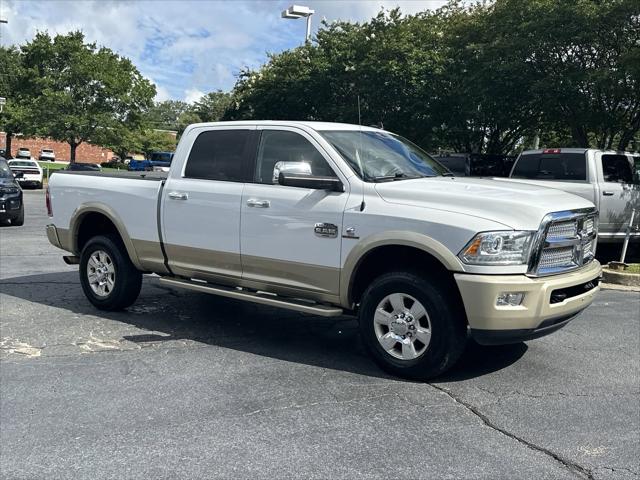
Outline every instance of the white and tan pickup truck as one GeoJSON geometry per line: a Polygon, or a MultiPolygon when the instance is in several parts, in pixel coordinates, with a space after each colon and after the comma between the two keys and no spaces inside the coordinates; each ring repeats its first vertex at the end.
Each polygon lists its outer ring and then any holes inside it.
{"type": "Polygon", "coordinates": [[[143,273],[157,273],[162,284],[323,316],[358,315],[363,341],[379,365],[397,375],[424,379],[440,374],[456,362],[469,336],[484,344],[510,343],[535,338],[557,330],[590,305],[599,288],[600,266],[594,258],[598,231],[597,213],[591,201],[558,190],[482,179],[457,178],[408,140],[383,130],[344,124],[283,121],[257,121],[198,124],[186,128],[168,173],[118,174],[71,172],[53,174],[47,192],[47,205],[51,221],[46,230],[51,243],[71,253],[64,260],[80,265],[80,282],[89,301],[101,310],[125,309],[138,298],[143,273]]]}

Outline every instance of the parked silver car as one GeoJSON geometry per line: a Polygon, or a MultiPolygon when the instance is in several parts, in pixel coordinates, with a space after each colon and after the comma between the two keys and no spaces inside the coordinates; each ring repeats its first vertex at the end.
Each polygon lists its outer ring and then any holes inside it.
{"type": "Polygon", "coordinates": [[[39,159],[39,160],[44,161],[49,161],[54,162],[55,160],[55,153],[53,149],[44,148],[40,150],[39,159]]]}

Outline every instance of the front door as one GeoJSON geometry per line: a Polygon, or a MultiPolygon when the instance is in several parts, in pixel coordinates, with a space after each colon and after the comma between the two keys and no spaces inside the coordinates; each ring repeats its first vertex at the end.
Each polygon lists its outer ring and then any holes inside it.
{"type": "MultiPolygon", "coordinates": [[[[636,216],[640,208],[640,185],[634,184],[633,161],[631,155],[621,154],[610,154],[602,153],[601,158],[602,178],[599,207],[600,233],[612,234],[623,238],[633,210],[636,209],[636,216]]],[[[638,221],[636,217],[634,224],[638,221]]]]}
{"type": "MultiPolygon", "coordinates": [[[[253,183],[246,183],[242,199],[241,234],[241,249],[243,272],[243,279],[272,286],[281,286],[324,294],[338,295],[343,214],[349,191],[337,192],[279,185],[277,181],[278,170],[294,168],[315,176],[337,176],[330,160],[321,151],[319,146],[311,136],[299,129],[282,127],[259,127],[260,136],[253,183]]],[[[343,179],[346,191],[348,186],[343,179]]]]}
{"type": "Polygon", "coordinates": [[[239,280],[241,272],[239,235],[242,192],[247,175],[249,153],[252,149],[255,127],[240,126],[199,129],[188,133],[195,137],[182,172],[172,172],[166,183],[163,193],[162,214],[163,236],[170,269],[178,275],[223,283],[227,280],[239,280]]]}

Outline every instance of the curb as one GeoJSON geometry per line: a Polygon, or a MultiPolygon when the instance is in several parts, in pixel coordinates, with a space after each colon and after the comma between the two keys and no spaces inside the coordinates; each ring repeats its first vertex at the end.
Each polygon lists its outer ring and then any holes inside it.
{"type": "Polygon", "coordinates": [[[610,270],[606,267],[602,269],[603,275],[603,283],[615,284],[634,287],[640,287],[640,274],[624,273],[626,272],[610,270]]]}

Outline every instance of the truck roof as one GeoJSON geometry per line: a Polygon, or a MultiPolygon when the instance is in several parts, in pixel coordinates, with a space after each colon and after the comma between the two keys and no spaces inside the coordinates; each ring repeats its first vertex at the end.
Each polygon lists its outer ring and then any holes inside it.
{"type": "Polygon", "coordinates": [[[626,151],[606,150],[597,149],[593,148],[565,148],[557,147],[555,148],[550,148],[531,150],[524,150],[521,154],[541,154],[546,152],[544,151],[555,150],[560,150],[560,153],[585,153],[589,151],[606,153],[611,154],[638,155],[635,153],[626,151]]]}
{"type": "Polygon", "coordinates": [[[199,123],[190,125],[190,128],[224,126],[241,126],[245,125],[250,126],[257,125],[270,126],[304,126],[318,131],[335,130],[345,130],[379,131],[385,131],[376,127],[362,126],[354,124],[328,122],[308,121],[274,120],[260,120],[250,121],[235,121],[215,122],[199,123]]]}

